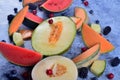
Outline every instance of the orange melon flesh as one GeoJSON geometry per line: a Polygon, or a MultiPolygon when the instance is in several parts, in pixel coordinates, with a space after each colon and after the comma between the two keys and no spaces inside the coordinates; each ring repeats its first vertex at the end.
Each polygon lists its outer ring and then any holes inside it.
{"type": "Polygon", "coordinates": [[[25,15],[26,18],[39,24],[39,23],[43,21],[43,19],[33,14],[34,13],[27,12],[26,17],[25,15]]]}
{"type": "Polygon", "coordinates": [[[23,0],[23,6],[24,6],[30,3],[34,3],[38,1],[42,1],[40,0],[23,0]]]}
{"type": "Polygon", "coordinates": [[[12,21],[9,27],[9,31],[8,29],[9,32],[10,37],[12,34],[18,30],[23,21],[25,16],[28,11],[29,6],[27,6],[25,7],[19,11],[12,21]]]}
{"type": "Polygon", "coordinates": [[[89,49],[82,53],[76,57],[72,59],[74,63],[75,62],[76,63],[86,59],[94,54],[99,51],[100,46],[101,45],[97,44],[95,45],[89,49]]]}
{"type": "Polygon", "coordinates": [[[36,63],[42,59],[42,55],[39,53],[35,52],[31,50],[30,50],[20,47],[10,44],[4,43],[5,42],[0,42],[0,51],[3,56],[9,61],[15,64],[22,66],[32,66],[36,64],[36,63]]]}
{"type": "Polygon", "coordinates": [[[75,7],[75,11],[74,16],[77,17],[81,18],[81,21],[79,23],[79,28],[81,28],[81,27],[84,22],[89,22],[87,21],[88,17],[86,12],[83,8],[79,7],[75,7]]]}
{"type": "Polygon", "coordinates": [[[71,17],[71,19],[75,22],[76,26],[76,29],[79,29],[81,27],[82,23],[82,19],[79,17],[71,17]]]}
{"type": "Polygon", "coordinates": [[[89,47],[90,47],[98,43],[100,43],[100,53],[105,53],[113,50],[114,48],[114,46],[102,36],[89,27],[87,24],[83,24],[82,29],[81,31],[83,40],[85,44],[89,47]]]}

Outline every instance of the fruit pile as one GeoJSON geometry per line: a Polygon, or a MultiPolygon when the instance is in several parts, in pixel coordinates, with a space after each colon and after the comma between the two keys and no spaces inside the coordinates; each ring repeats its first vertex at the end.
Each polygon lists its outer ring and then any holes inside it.
{"type": "MultiPolygon", "coordinates": [[[[60,0],[23,0],[23,8],[18,12],[17,8],[14,8],[14,12],[18,14],[14,15],[11,15],[13,14],[8,15],[8,21],[9,25],[8,32],[12,42],[15,44],[7,44],[4,40],[0,42],[0,51],[5,58],[12,63],[22,66],[33,66],[31,74],[25,73],[22,76],[27,80],[26,77],[27,75],[28,80],[39,80],[39,79],[48,80],[75,80],[79,77],[82,78],[86,78],[88,74],[88,70],[90,70],[96,77],[91,78],[91,80],[97,80],[97,77],[100,77],[104,71],[106,67],[106,60],[100,60],[98,59],[101,54],[105,55],[104,54],[109,52],[113,50],[114,46],[106,39],[101,34],[105,35],[109,34],[111,30],[111,26],[108,26],[103,29],[103,34],[98,20],[97,19],[95,23],[88,25],[89,19],[86,10],[80,7],[75,7],[74,12],[74,16],[54,16],[54,13],[60,13],[60,12],[65,10],[71,5],[73,0],[64,0],[64,2],[60,0]],[[66,53],[70,48],[75,38],[75,36],[79,34],[77,33],[81,33],[82,34],[78,36],[82,36],[82,39],[85,45],[85,47],[81,48],[81,53],[72,59],[66,58],[61,55],[66,53]],[[42,18],[37,15],[38,10],[42,11],[46,11],[50,13],[47,19],[46,18],[42,18]],[[25,40],[31,40],[31,45],[32,43],[33,50],[26,49],[23,45],[25,40]],[[28,29],[21,29],[21,24],[25,25],[28,29]],[[31,79],[30,74],[33,78],[31,79]]],[[[120,61],[120,60],[117,56],[116,58],[112,59],[111,62],[111,66],[115,67],[119,65],[120,61]]],[[[6,74],[8,78],[10,78],[13,80],[19,80],[18,78],[9,74],[6,74]]],[[[83,4],[87,7],[90,3],[86,0],[82,0],[83,4]]],[[[106,76],[110,79],[114,78],[114,75],[111,73],[106,76]]],[[[94,14],[93,10],[88,11],[90,14],[94,14]]],[[[16,74],[14,70],[9,73],[16,74]]],[[[46,15],[48,14],[47,12],[46,15]]]]}

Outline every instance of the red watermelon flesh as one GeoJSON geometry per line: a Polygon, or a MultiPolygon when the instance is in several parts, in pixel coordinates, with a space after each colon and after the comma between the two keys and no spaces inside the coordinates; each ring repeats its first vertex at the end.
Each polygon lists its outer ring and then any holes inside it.
{"type": "Polygon", "coordinates": [[[47,0],[46,2],[42,4],[42,7],[47,10],[53,12],[58,12],[62,11],[66,9],[71,5],[73,0],[47,0]]]}
{"type": "Polygon", "coordinates": [[[38,16],[33,14],[34,13],[27,12],[26,16],[24,17],[30,20],[39,24],[39,23],[43,21],[43,19],[39,17],[38,16]]]}
{"type": "Polygon", "coordinates": [[[42,59],[42,55],[39,53],[35,52],[31,50],[30,50],[20,47],[10,44],[2,42],[0,42],[0,51],[3,56],[9,61],[12,63],[23,66],[32,66],[36,64],[36,63],[42,59]]]}

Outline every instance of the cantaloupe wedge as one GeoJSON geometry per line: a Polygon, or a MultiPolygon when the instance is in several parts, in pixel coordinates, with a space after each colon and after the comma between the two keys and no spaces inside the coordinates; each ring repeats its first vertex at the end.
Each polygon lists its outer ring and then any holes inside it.
{"type": "Polygon", "coordinates": [[[34,3],[38,1],[42,1],[40,0],[23,0],[23,4],[22,2],[23,6],[25,6],[30,3],[34,3]]]}
{"type": "Polygon", "coordinates": [[[86,67],[90,65],[93,61],[97,59],[99,56],[100,45],[98,44],[95,45],[87,50],[76,57],[72,59],[73,61],[74,62],[75,62],[78,68],[82,67],[86,67]]]}
{"type": "Polygon", "coordinates": [[[79,17],[70,17],[76,25],[76,29],[79,29],[80,28],[82,19],[79,17]]]}
{"type": "Polygon", "coordinates": [[[81,18],[81,21],[79,21],[79,26],[76,28],[81,28],[81,27],[84,22],[87,23],[88,21],[88,16],[86,11],[84,11],[86,10],[80,7],[75,7],[75,11],[74,16],[77,17],[81,18]]]}
{"type": "Polygon", "coordinates": [[[10,36],[19,29],[19,28],[23,21],[25,16],[28,11],[29,6],[27,6],[25,7],[19,11],[12,21],[9,27],[8,31],[10,36]]]}
{"type": "Polygon", "coordinates": [[[87,47],[91,47],[96,44],[99,43],[100,45],[100,53],[106,53],[113,50],[114,48],[114,46],[107,40],[102,36],[96,32],[86,24],[83,24],[82,29],[81,31],[83,40],[87,47]]]}

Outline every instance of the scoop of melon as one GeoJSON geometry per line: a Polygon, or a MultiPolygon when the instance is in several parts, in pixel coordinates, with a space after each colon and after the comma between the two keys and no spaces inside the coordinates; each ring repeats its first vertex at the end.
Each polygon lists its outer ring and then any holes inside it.
{"type": "Polygon", "coordinates": [[[34,49],[38,52],[42,53],[42,54],[47,56],[50,55],[62,54],[63,53],[67,50],[68,50],[72,43],[74,39],[76,34],[76,30],[74,22],[69,18],[68,17],[60,16],[58,17],[54,17],[50,19],[48,19],[42,22],[34,31],[32,37],[32,45],[34,49]],[[52,19],[53,20],[53,24],[50,24],[49,21],[50,20],[52,19]]]}
{"type": "Polygon", "coordinates": [[[72,61],[72,60],[69,59],[62,56],[51,56],[53,57],[48,57],[44,59],[36,64],[32,71],[32,79],[35,80],[77,80],[77,76],[78,74],[77,69],[75,65],[72,61]],[[51,70],[52,72],[52,74],[51,75],[46,72],[47,70],[51,70]]]}

